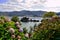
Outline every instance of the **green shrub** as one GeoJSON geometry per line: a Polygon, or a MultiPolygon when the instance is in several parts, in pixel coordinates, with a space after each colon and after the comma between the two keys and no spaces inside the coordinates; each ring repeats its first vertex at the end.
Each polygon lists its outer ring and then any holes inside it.
{"type": "MultiPolygon", "coordinates": [[[[50,19],[46,20],[48,19],[44,19],[38,27],[36,27],[34,33],[33,31],[33,35],[32,40],[58,40],[58,38],[60,38],[60,19],[59,18],[55,19],[51,19],[53,18],[50,19]]],[[[60,39],[59,39],[59,40],[60,40],[60,39]]]]}
{"type": "Polygon", "coordinates": [[[13,16],[11,20],[15,22],[17,22],[18,21],[19,23],[19,19],[18,16],[13,16]]]}

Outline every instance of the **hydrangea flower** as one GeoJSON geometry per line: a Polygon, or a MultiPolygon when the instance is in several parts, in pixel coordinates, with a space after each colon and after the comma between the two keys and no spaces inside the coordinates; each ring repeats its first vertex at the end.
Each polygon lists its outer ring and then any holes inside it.
{"type": "Polygon", "coordinates": [[[12,38],[15,38],[15,35],[11,35],[12,38]]]}
{"type": "Polygon", "coordinates": [[[18,35],[17,38],[20,39],[21,39],[21,36],[18,35]]]}
{"type": "Polygon", "coordinates": [[[20,28],[20,25],[16,25],[17,28],[20,28]]]}
{"type": "Polygon", "coordinates": [[[18,25],[21,23],[17,22],[14,24],[18,25]]]}
{"type": "Polygon", "coordinates": [[[23,32],[23,28],[20,28],[19,31],[22,32],[23,32]]]}
{"type": "Polygon", "coordinates": [[[12,28],[10,28],[9,31],[10,33],[14,33],[16,31],[12,28]]]}
{"type": "Polygon", "coordinates": [[[29,34],[27,33],[26,32],[25,37],[29,38],[29,34]]]}

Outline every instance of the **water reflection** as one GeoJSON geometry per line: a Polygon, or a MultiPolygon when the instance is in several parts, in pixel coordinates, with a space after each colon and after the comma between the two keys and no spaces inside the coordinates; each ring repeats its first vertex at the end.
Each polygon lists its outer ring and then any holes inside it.
{"type": "Polygon", "coordinates": [[[39,22],[43,19],[40,17],[30,17],[28,18],[32,19],[36,20],[35,19],[40,21],[38,22],[21,22],[22,25],[21,26],[22,28],[26,27],[26,30],[27,28],[29,32],[31,26],[33,29],[34,25],[38,26],[41,22],[39,22]]]}
{"type": "MultiPolygon", "coordinates": [[[[31,19],[35,20],[39,20],[39,22],[25,22],[21,22],[21,27],[23,28],[27,27],[25,28],[28,29],[29,32],[30,28],[31,26],[33,29],[34,25],[38,26],[41,22],[40,21],[43,19],[40,17],[28,17],[31,19]]],[[[21,19],[22,18],[24,17],[19,17],[20,21],[21,19]]],[[[11,18],[11,17],[10,16],[10,18],[11,18]]]]}

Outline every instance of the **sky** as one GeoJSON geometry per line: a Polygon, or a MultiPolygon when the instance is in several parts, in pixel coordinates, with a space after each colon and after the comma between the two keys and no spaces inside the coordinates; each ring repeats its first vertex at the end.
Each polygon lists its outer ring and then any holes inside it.
{"type": "Polygon", "coordinates": [[[19,11],[24,10],[37,11],[41,10],[44,11],[49,11],[60,12],[60,0],[0,0],[0,11],[19,11]]]}

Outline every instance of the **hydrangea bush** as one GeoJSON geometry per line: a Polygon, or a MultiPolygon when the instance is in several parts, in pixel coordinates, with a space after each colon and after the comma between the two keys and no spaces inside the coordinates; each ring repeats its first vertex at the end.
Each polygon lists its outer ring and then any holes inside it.
{"type": "Polygon", "coordinates": [[[17,21],[17,19],[15,21],[14,20],[12,21],[11,20],[9,21],[9,18],[5,17],[2,16],[2,17],[0,17],[0,40],[28,40],[28,38],[25,37],[25,34],[23,33],[23,29],[17,27],[17,25],[19,25],[19,27],[20,27],[20,22],[17,21]],[[18,23],[17,22],[18,22],[18,23]],[[19,24],[18,24],[19,23],[19,24]],[[17,25],[16,25],[17,24],[17,25]]]}

